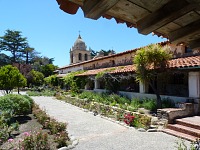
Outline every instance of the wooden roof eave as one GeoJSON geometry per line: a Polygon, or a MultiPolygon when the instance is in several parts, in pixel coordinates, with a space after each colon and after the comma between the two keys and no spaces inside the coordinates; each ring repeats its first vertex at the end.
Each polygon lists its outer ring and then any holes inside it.
{"type": "Polygon", "coordinates": [[[200,16],[200,0],[167,0],[159,1],[159,3],[155,0],[146,1],[144,6],[144,0],[92,0],[57,0],[58,4],[60,5],[60,9],[70,14],[76,14],[77,10],[81,7],[84,13],[84,16],[88,18],[94,19],[96,20],[102,16],[108,19],[115,18],[117,23],[126,23],[128,27],[136,27],[139,33],[144,34],[154,33],[159,36],[162,36],[167,38],[174,43],[177,44],[184,42],[192,48],[195,49],[200,48],[200,29],[195,27],[199,24],[200,16]],[[142,13],[135,12],[133,8],[135,8],[142,13]],[[192,12],[194,12],[193,15],[186,15],[192,12]],[[188,33],[183,35],[178,33],[188,33]],[[185,18],[182,16],[186,16],[185,18]]]}

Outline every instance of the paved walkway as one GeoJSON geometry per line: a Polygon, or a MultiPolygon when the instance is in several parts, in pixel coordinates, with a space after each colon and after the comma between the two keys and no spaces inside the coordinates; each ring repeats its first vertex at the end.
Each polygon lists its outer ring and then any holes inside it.
{"type": "Polygon", "coordinates": [[[59,121],[68,123],[68,132],[74,136],[79,140],[79,144],[73,150],[177,150],[175,142],[179,140],[178,138],[171,136],[161,132],[140,132],[134,129],[128,129],[125,127],[102,118],[94,115],[90,113],[87,113],[74,106],[50,97],[33,97],[34,101],[39,104],[41,108],[45,109],[47,113],[51,116],[55,118],[59,121]]]}

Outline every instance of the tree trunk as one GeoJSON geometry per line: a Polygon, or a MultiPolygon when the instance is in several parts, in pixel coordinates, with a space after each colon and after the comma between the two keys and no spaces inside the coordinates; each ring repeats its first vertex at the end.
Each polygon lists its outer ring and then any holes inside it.
{"type": "Polygon", "coordinates": [[[28,60],[29,56],[28,55],[28,51],[26,51],[26,64],[28,64],[28,60]]]}
{"type": "Polygon", "coordinates": [[[13,53],[13,61],[15,64],[16,60],[16,55],[14,51],[13,53]]]}
{"type": "Polygon", "coordinates": [[[157,109],[161,109],[162,108],[162,104],[161,97],[158,91],[155,87],[150,81],[149,84],[153,90],[156,95],[157,99],[156,103],[157,105],[157,109]]]}

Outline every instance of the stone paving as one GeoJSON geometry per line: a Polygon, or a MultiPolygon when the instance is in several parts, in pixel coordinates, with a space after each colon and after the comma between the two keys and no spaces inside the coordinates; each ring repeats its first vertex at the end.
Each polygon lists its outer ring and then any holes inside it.
{"type": "MultiPolygon", "coordinates": [[[[144,149],[151,150],[176,150],[176,141],[180,141],[180,139],[170,135],[160,132],[140,132],[135,129],[130,129],[108,120],[102,118],[98,116],[94,116],[92,113],[88,113],[72,105],[66,103],[62,101],[56,100],[51,97],[33,97],[34,101],[39,104],[42,109],[45,109],[48,114],[53,117],[59,121],[68,123],[67,129],[70,135],[73,135],[79,141],[74,150],[146,150],[144,149]]],[[[189,143],[187,140],[186,142],[187,146],[189,143]]]]}

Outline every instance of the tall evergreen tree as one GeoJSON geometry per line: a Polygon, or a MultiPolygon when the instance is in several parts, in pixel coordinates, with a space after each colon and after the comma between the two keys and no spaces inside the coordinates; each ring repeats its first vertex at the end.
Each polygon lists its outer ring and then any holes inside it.
{"type": "Polygon", "coordinates": [[[1,37],[0,38],[0,50],[4,51],[8,51],[12,54],[11,59],[12,57],[12,61],[14,64],[17,60],[17,57],[20,56],[20,53],[23,53],[25,48],[26,48],[28,44],[27,39],[26,37],[22,37],[21,32],[19,31],[10,30],[6,30],[5,35],[1,37]]]}

